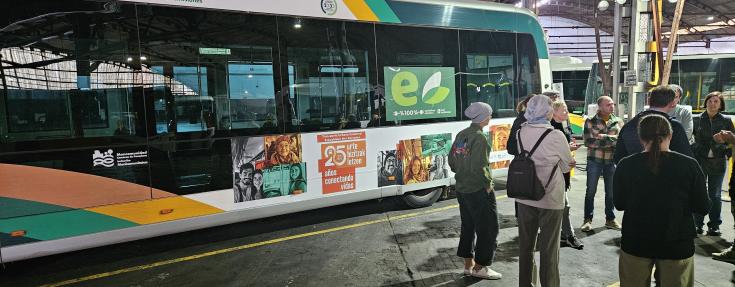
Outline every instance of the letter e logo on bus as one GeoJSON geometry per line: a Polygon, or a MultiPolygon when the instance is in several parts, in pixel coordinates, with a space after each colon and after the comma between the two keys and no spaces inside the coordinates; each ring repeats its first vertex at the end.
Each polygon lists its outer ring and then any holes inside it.
{"type": "MultiPolygon", "coordinates": [[[[415,105],[417,102],[417,96],[406,96],[418,91],[419,82],[417,77],[414,73],[407,71],[403,71],[396,74],[391,82],[391,94],[397,105],[406,107],[415,105]]],[[[441,86],[442,76],[442,72],[436,72],[427,79],[423,87],[421,98],[422,102],[432,105],[438,104],[444,101],[450,93],[450,89],[441,86]]]]}
{"type": "Polygon", "coordinates": [[[397,120],[420,119],[452,117],[456,115],[455,73],[453,67],[395,67],[385,66],[384,73],[386,88],[386,112],[387,120],[397,120]]]}

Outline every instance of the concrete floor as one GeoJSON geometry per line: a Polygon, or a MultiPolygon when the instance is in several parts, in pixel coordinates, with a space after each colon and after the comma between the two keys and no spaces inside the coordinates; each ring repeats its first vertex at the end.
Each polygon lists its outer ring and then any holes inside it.
{"type": "MultiPolygon", "coordinates": [[[[460,220],[455,198],[441,201],[431,207],[417,210],[406,209],[397,197],[378,201],[369,201],[151,239],[8,264],[0,275],[0,286],[35,286],[95,275],[101,277],[63,286],[369,286],[518,286],[517,235],[512,199],[504,198],[498,200],[500,227],[499,244],[493,269],[502,273],[505,278],[497,281],[483,281],[461,275],[463,261],[455,256],[460,220]],[[372,224],[199,258],[189,256],[310,232],[376,220],[372,224]],[[187,261],[153,267],[149,264],[184,257],[187,261]],[[115,270],[137,267],[118,274],[109,274],[115,270]],[[406,214],[406,218],[394,218],[406,214]]],[[[562,286],[617,286],[617,263],[621,232],[604,229],[602,182],[598,186],[595,215],[594,231],[586,234],[577,230],[581,224],[586,174],[578,169],[569,194],[572,205],[572,222],[585,245],[584,250],[561,248],[560,269],[562,286]]],[[[734,235],[728,203],[723,203],[723,237],[701,237],[696,240],[695,270],[696,286],[734,286],[735,266],[711,259],[709,254],[725,248],[734,235]]],[[[584,168],[584,150],[577,154],[580,167],[584,168]]],[[[616,212],[620,221],[623,213],[616,212]]]]}

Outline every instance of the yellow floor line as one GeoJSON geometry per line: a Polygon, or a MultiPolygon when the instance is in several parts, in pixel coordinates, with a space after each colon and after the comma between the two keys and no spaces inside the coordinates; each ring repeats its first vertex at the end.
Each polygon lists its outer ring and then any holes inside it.
{"type": "MultiPolygon", "coordinates": [[[[458,204],[453,204],[444,207],[394,216],[387,217],[382,219],[368,221],[327,229],[268,240],[234,247],[217,250],[199,254],[146,264],[88,276],[63,281],[51,284],[41,285],[41,287],[55,287],[68,285],[98,279],[109,277],[121,274],[144,270],[171,264],[194,260],[215,255],[248,249],[261,246],[269,245],[286,241],[308,237],[350,229],[386,222],[390,220],[398,220],[411,218],[452,209],[458,208],[458,204]]],[[[507,198],[507,195],[496,196],[496,199],[500,199],[507,198]]]]}

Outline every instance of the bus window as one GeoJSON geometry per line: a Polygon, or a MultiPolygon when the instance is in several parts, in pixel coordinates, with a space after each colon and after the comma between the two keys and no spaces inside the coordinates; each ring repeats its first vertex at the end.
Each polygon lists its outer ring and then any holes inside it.
{"type": "Polygon", "coordinates": [[[541,93],[542,89],[540,79],[539,59],[533,37],[529,34],[517,34],[517,43],[519,70],[518,85],[517,89],[518,95],[524,96],[533,93],[541,93]]]}
{"type": "Polygon", "coordinates": [[[140,32],[142,54],[148,55],[143,67],[149,71],[144,83],[149,115],[148,119],[153,131],[150,143],[152,186],[178,195],[233,188],[230,137],[279,133],[283,131],[280,125],[275,87],[280,81],[274,58],[276,43],[276,17],[228,12],[161,7],[139,6],[139,18],[148,26],[140,32]]]}
{"type": "Polygon", "coordinates": [[[462,111],[472,102],[484,102],[490,104],[493,108],[493,118],[515,117],[515,106],[518,97],[515,90],[516,82],[515,83],[516,51],[515,47],[516,35],[512,33],[469,31],[460,31],[460,39],[462,66],[462,86],[464,90],[462,101],[462,111]]]}
{"type": "MultiPolygon", "coordinates": [[[[137,33],[137,24],[132,6],[124,6],[118,14],[90,13],[84,17],[75,17],[73,13],[40,19],[31,25],[15,25],[11,32],[4,33],[0,54],[2,59],[0,105],[0,152],[6,152],[75,147],[106,146],[141,142],[146,133],[144,119],[144,103],[135,99],[142,91],[142,87],[133,80],[140,72],[137,33]],[[50,36],[39,39],[37,31],[45,31],[50,36]],[[29,144],[13,144],[21,142],[29,144]]],[[[75,4],[77,9],[94,11],[97,7],[92,4],[75,4]]],[[[31,8],[24,12],[37,16],[43,14],[41,6],[39,12],[31,8]]]]}
{"type": "Polygon", "coordinates": [[[147,78],[146,87],[150,87],[148,97],[153,104],[151,121],[155,123],[155,136],[164,138],[173,136],[177,139],[200,139],[214,136],[255,135],[279,132],[278,127],[275,86],[277,76],[274,72],[273,54],[275,43],[275,17],[211,11],[201,11],[162,7],[141,7],[139,16],[152,28],[141,33],[141,47],[148,55],[146,64],[153,75],[147,78]],[[186,25],[171,25],[178,21],[192,21],[186,25]]]}
{"type": "Polygon", "coordinates": [[[409,27],[389,25],[376,25],[376,35],[378,62],[377,70],[379,83],[385,88],[385,100],[381,102],[381,125],[414,124],[452,121],[462,118],[460,109],[462,89],[459,89],[459,59],[458,30],[420,27],[409,27]]]}
{"type": "Polygon", "coordinates": [[[291,131],[311,131],[362,128],[366,126],[370,119],[373,102],[370,97],[370,91],[374,90],[375,72],[370,63],[374,63],[374,41],[372,24],[300,19],[284,17],[279,19],[279,29],[281,46],[286,48],[285,52],[288,65],[289,81],[288,95],[282,97],[284,114],[291,131]],[[297,21],[300,26],[294,26],[297,21]]]}

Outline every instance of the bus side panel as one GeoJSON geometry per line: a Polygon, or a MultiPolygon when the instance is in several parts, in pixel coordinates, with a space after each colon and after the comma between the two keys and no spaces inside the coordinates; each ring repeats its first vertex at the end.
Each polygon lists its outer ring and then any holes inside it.
{"type": "MultiPolygon", "coordinates": [[[[149,200],[24,216],[3,219],[0,223],[0,230],[8,233],[14,230],[23,230],[26,236],[4,238],[5,256],[8,261],[90,247],[194,229],[300,211],[385,196],[395,195],[412,190],[447,185],[452,174],[445,165],[447,178],[435,179],[428,174],[423,182],[401,185],[378,186],[382,169],[378,162],[382,151],[393,149],[402,141],[409,140],[420,142],[421,137],[442,132],[450,134],[452,139],[459,131],[467,126],[468,122],[454,122],[452,123],[423,125],[313,134],[301,134],[308,178],[306,192],[256,200],[233,202],[235,189],[229,189],[149,200]],[[354,189],[347,185],[330,186],[329,171],[324,166],[329,158],[325,153],[315,151],[326,150],[325,146],[349,146],[354,143],[353,139],[361,140],[361,134],[365,134],[364,139],[366,143],[364,150],[348,150],[346,160],[337,162],[351,162],[361,166],[358,162],[364,154],[365,166],[356,168],[354,174],[338,174],[336,178],[342,178],[343,183],[354,183],[354,189]],[[26,246],[20,249],[8,249],[8,246],[23,245],[37,245],[42,242],[44,247],[40,253],[20,254],[8,250],[25,250],[26,246]],[[67,240],[80,236],[100,239],[94,243],[80,240],[67,240]],[[159,226],[165,228],[148,234],[142,231],[150,229],[144,226],[159,226]],[[141,232],[124,232],[118,230],[132,228],[141,232]],[[121,237],[109,237],[123,233],[129,234],[121,237]],[[46,242],[59,242],[59,246],[46,242]],[[381,194],[381,189],[389,192],[381,194]]],[[[493,121],[489,131],[499,126],[508,129],[513,119],[507,118],[493,121]]],[[[507,153],[503,150],[495,150],[493,155],[496,163],[506,159],[498,156],[507,153]]],[[[427,172],[431,167],[432,161],[430,157],[425,158],[427,172]]],[[[504,135],[499,135],[503,142],[498,142],[493,146],[504,146],[504,135]]],[[[407,165],[400,163],[399,169],[406,170],[407,165]]],[[[436,166],[433,172],[435,176],[437,171],[436,166]]]]}

